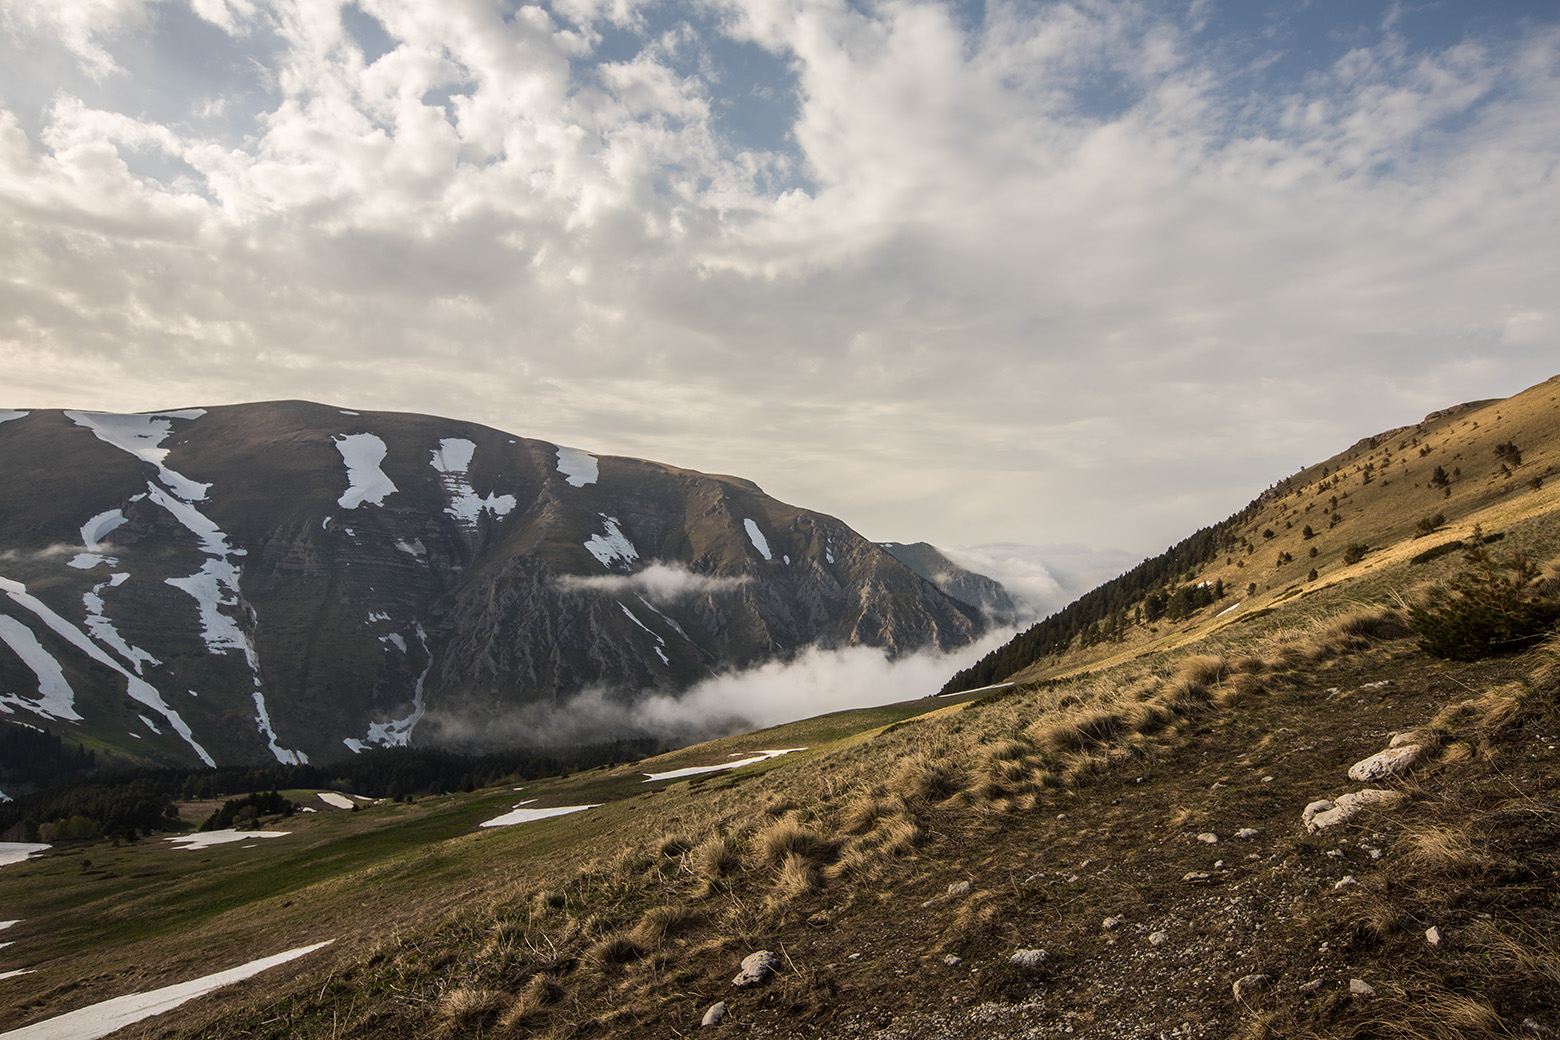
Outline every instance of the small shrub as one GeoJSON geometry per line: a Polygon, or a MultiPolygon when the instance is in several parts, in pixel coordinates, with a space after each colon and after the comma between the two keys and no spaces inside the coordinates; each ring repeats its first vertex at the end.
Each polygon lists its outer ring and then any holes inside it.
{"type": "Polygon", "coordinates": [[[1519,553],[1499,565],[1481,546],[1469,550],[1465,557],[1471,567],[1454,579],[1444,596],[1429,603],[1410,607],[1410,622],[1421,637],[1420,646],[1427,654],[1446,659],[1470,661],[1497,653],[1521,650],[1538,643],[1560,618],[1560,601],[1540,593],[1538,568],[1519,553]]]}
{"type": "Polygon", "coordinates": [[[1369,551],[1369,546],[1362,543],[1352,543],[1345,547],[1343,555],[1343,562],[1350,565],[1361,562],[1369,551]]]}

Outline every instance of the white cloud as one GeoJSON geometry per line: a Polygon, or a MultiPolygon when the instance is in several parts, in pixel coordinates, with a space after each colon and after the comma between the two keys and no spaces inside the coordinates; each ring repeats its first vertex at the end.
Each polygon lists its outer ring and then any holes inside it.
{"type": "Polygon", "coordinates": [[[695,573],[681,566],[657,562],[629,575],[561,576],[558,585],[570,591],[591,592],[616,596],[637,595],[654,604],[663,605],[701,596],[722,594],[733,590],[752,580],[746,576],[715,576],[695,573]]]}

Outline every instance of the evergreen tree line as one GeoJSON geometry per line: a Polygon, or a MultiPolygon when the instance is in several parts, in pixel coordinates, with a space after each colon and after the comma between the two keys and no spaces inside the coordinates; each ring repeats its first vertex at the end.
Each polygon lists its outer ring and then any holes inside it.
{"type": "Polygon", "coordinates": [[[1124,637],[1125,630],[1139,618],[1150,623],[1164,616],[1177,621],[1223,596],[1222,586],[1185,585],[1182,578],[1221,555],[1233,551],[1241,541],[1236,532],[1248,523],[1269,497],[1288,491],[1288,480],[1221,523],[1200,530],[1158,556],[1150,558],[1119,577],[1103,584],[953,676],[940,691],[947,694],[994,684],[1044,658],[1063,654],[1075,644],[1084,646],[1124,637]]]}
{"type": "Polygon", "coordinates": [[[59,735],[21,724],[0,726],[0,787],[9,782],[22,781],[49,786],[60,784],[95,771],[98,766],[97,754],[78,743],[73,747],[66,744],[59,735]]]}
{"type": "MultiPolygon", "coordinates": [[[[326,788],[378,798],[399,798],[474,789],[504,782],[530,780],[635,760],[666,750],[662,742],[650,737],[557,748],[527,748],[477,755],[418,748],[371,749],[332,764],[142,770],[121,772],[75,781],[0,803],[0,840],[33,841],[109,836],[132,840],[138,835],[176,827],[176,799],[226,798],[292,788],[326,788]]],[[[234,808],[235,816],[242,810],[246,802],[234,808]]]]}

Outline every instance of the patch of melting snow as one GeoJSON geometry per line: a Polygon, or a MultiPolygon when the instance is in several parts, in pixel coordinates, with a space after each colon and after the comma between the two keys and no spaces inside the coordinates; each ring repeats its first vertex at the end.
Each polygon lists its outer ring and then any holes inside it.
{"type": "Polygon", "coordinates": [[[140,715],[136,716],[156,735],[161,735],[162,731],[149,719],[144,715],[140,715]]]}
{"type": "Polygon", "coordinates": [[[122,511],[116,508],[96,515],[87,521],[80,530],[84,546],[90,552],[97,553],[103,551],[103,539],[114,530],[128,522],[122,511]]]}
{"type": "Polygon", "coordinates": [[[262,839],[285,837],[292,832],[256,831],[239,831],[232,828],[171,837],[162,839],[180,849],[199,850],[219,845],[262,839]]]}
{"type": "Polygon", "coordinates": [[[80,721],[82,717],[74,710],[74,691],[67,681],[57,660],[40,644],[32,630],[9,615],[0,615],[0,637],[33,672],[38,679],[38,700],[34,701],[13,693],[0,693],[0,705],[13,705],[33,713],[52,718],[80,721]]]}
{"type": "Polygon", "coordinates": [[[407,650],[407,645],[404,637],[397,633],[393,633],[379,637],[380,641],[385,643],[392,644],[404,654],[407,650]]]}
{"type": "Polygon", "coordinates": [[[515,825],[583,811],[597,807],[600,803],[594,804],[531,809],[517,806],[512,811],[488,821],[483,822],[479,826],[485,828],[515,825]]]}
{"type": "Polygon", "coordinates": [[[670,665],[669,659],[664,651],[666,644],[664,638],[644,624],[626,605],[620,603],[619,606],[630,620],[653,637],[657,642],[658,646],[652,648],[665,665],[670,665]]]}
{"type": "Polygon", "coordinates": [[[338,499],[338,506],[353,510],[365,502],[380,506],[387,495],[398,492],[398,488],[382,470],[380,465],[387,455],[387,447],[379,437],[368,432],[334,437],[334,443],[347,468],[348,487],[338,499]]]}
{"type": "Polygon", "coordinates": [[[27,411],[21,411],[9,409],[0,409],[0,423],[2,423],[22,418],[30,413],[27,411]]]}
{"type": "Polygon", "coordinates": [[[268,748],[280,763],[285,764],[300,765],[309,763],[305,751],[286,749],[279,744],[277,735],[272,725],[262,691],[258,687],[258,682],[252,694],[257,713],[256,719],[261,735],[266,738],[268,748]]]}
{"type": "MultiPolygon", "coordinates": [[[[0,867],[20,862],[31,856],[49,849],[51,845],[43,843],[0,842],[0,867]]],[[[13,921],[5,925],[8,927],[19,922],[13,921]]]]}
{"type": "Polygon", "coordinates": [[[1238,609],[1244,604],[1242,603],[1238,602],[1219,613],[1214,617],[1221,617],[1238,609]]]}
{"type": "Polygon", "coordinates": [[[683,628],[673,619],[657,608],[650,602],[642,596],[635,597],[648,609],[659,617],[683,638],[688,641],[693,642],[683,628]]]}
{"type": "MultiPolygon", "coordinates": [[[[732,762],[707,766],[690,767],[659,773],[646,773],[644,783],[673,779],[739,768],[795,752],[807,750],[807,747],[769,750],[753,753],[748,753],[748,757],[732,762]]],[[[732,753],[734,757],[743,753],[732,753]]]]}
{"type": "Polygon", "coordinates": [[[518,500],[512,495],[499,495],[491,493],[485,498],[478,496],[469,481],[469,468],[476,449],[475,442],[462,438],[446,438],[440,440],[440,447],[432,451],[431,464],[440,475],[451,503],[444,511],[459,520],[468,528],[475,528],[481,513],[486,510],[496,517],[505,516],[515,508],[518,500]]]}
{"type": "MultiPolygon", "coordinates": [[[[371,723],[364,741],[358,741],[348,737],[343,741],[355,753],[362,751],[369,744],[385,747],[408,746],[413,731],[425,712],[424,686],[433,662],[431,653],[428,649],[424,627],[419,623],[414,627],[426,660],[425,667],[415,682],[412,711],[407,716],[384,723],[371,723]]],[[[396,636],[402,649],[406,650],[405,641],[396,636]]]]}
{"type": "Polygon", "coordinates": [[[126,642],[105,613],[106,607],[102,590],[123,584],[131,575],[123,572],[112,574],[109,580],[95,585],[83,598],[86,614],[84,621],[88,630],[95,639],[113,650],[141,675],[143,663],[158,666],[161,661],[145,651],[126,642]]]}
{"type": "Polygon", "coordinates": [[[616,559],[628,564],[639,559],[638,551],[618,526],[617,518],[599,514],[605,526],[605,534],[593,535],[583,546],[605,566],[610,568],[616,559]]]}
{"type": "Polygon", "coordinates": [[[343,795],[333,792],[318,792],[316,796],[327,804],[340,809],[351,809],[355,803],[350,799],[343,795]]]}
{"type": "Polygon", "coordinates": [[[161,447],[162,442],[172,433],[171,419],[194,420],[206,414],[201,408],[181,411],[135,414],[121,414],[68,411],[62,413],[77,425],[88,429],[99,439],[156,467],[162,484],[186,501],[202,501],[211,485],[193,480],[167,468],[164,463],[171,449],[161,447]]]}
{"type": "Polygon", "coordinates": [[[596,482],[598,478],[598,460],[591,454],[579,449],[557,446],[557,471],[564,476],[568,484],[575,487],[582,487],[596,482]]]}
{"type": "Polygon", "coordinates": [[[397,549],[407,553],[416,557],[421,557],[426,555],[426,549],[418,538],[411,543],[407,543],[404,539],[397,539],[393,546],[397,549]]]}
{"type": "Polygon", "coordinates": [[[328,941],[290,950],[179,984],[141,993],[128,994],[0,1034],[0,1040],[95,1040],[141,1020],[169,1011],[193,999],[207,994],[318,950],[334,941],[328,941]]]}
{"type": "Polygon", "coordinates": [[[744,526],[752,544],[766,561],[773,561],[773,556],[766,539],[754,519],[744,519],[744,526]]]}

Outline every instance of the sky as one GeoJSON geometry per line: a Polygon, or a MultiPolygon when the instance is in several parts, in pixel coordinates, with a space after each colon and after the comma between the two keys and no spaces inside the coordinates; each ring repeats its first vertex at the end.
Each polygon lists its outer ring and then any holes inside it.
{"type": "Polygon", "coordinates": [[[1460,401],[1513,394],[1560,371],[1560,6],[1549,0],[1009,3],[561,0],[535,5],[479,0],[0,0],[0,407],[135,411],[286,398],[450,416],[581,448],[751,478],[777,498],[838,516],[870,538],[973,547],[1001,543],[1144,557],[1238,509],[1271,483],[1366,436],[1460,401]]]}

